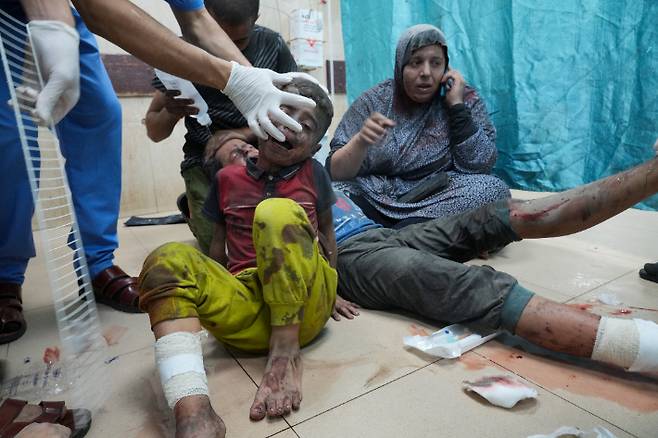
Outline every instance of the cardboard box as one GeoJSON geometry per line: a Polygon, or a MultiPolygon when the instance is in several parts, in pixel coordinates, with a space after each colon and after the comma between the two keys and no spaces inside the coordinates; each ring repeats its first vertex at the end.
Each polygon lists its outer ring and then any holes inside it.
{"type": "Polygon", "coordinates": [[[309,9],[297,9],[292,11],[289,21],[290,25],[290,40],[300,39],[319,40],[323,40],[323,19],[322,12],[320,11],[309,9]]]}
{"type": "Polygon", "coordinates": [[[310,39],[295,39],[290,42],[290,46],[291,52],[298,66],[308,68],[315,68],[322,67],[324,64],[323,41],[310,39]]]}

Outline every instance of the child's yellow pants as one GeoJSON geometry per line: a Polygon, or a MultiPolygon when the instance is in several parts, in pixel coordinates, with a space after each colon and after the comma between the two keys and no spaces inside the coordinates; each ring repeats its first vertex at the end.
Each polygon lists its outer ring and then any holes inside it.
{"type": "Polygon", "coordinates": [[[263,351],[268,349],[271,326],[300,324],[300,344],[305,345],[317,336],[331,315],[336,296],[337,274],[320,252],[316,235],[303,209],[291,199],[273,198],[261,202],[254,211],[253,240],[257,256],[257,267],[247,269],[233,275],[218,263],[186,244],[170,243],[161,246],[148,256],[140,275],[140,307],[149,313],[152,327],[163,321],[197,316],[203,326],[220,341],[245,351],[263,351]]]}

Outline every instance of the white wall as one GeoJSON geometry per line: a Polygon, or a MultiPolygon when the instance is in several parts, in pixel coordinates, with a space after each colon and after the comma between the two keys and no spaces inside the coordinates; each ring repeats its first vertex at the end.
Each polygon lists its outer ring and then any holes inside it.
{"type": "MultiPolygon", "coordinates": [[[[182,158],[182,148],[185,129],[181,121],[171,137],[161,143],[155,144],[148,139],[142,121],[150,100],[149,98],[121,98],[123,110],[123,162],[121,216],[149,214],[176,210],[175,201],[178,195],[184,191],[184,185],[179,172],[179,165],[182,158]]],[[[323,10],[325,34],[325,58],[329,58],[328,29],[328,7],[319,0],[261,0],[260,16],[258,23],[281,33],[285,40],[289,40],[288,16],[292,10],[300,8],[310,8],[323,10]]],[[[179,35],[180,30],[168,5],[163,0],[132,0],[138,5],[163,24],[179,35]]],[[[340,18],[340,0],[332,0],[333,24],[332,52],[334,60],[343,60],[344,56],[340,18]]],[[[329,134],[331,135],[346,108],[346,95],[336,95],[334,99],[335,115],[329,134]]],[[[123,54],[123,50],[102,38],[98,38],[101,52],[105,54],[123,54]]],[[[324,84],[326,73],[323,68],[310,72],[324,84]]]]}

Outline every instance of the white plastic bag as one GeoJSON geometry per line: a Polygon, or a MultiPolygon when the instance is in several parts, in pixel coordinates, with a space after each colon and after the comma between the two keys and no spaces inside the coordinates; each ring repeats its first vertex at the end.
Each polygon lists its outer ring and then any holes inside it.
{"type": "Polygon", "coordinates": [[[157,69],[155,69],[155,74],[165,87],[168,90],[175,90],[180,91],[180,95],[175,98],[181,98],[192,99],[194,102],[193,106],[199,110],[198,114],[190,116],[196,119],[202,126],[208,126],[212,124],[212,121],[208,112],[208,105],[193,84],[189,81],[178,77],[157,69]]]}
{"type": "Polygon", "coordinates": [[[473,382],[467,381],[463,382],[464,388],[469,391],[475,392],[494,405],[510,409],[521,400],[529,398],[537,398],[538,394],[536,390],[528,386],[512,377],[506,376],[490,376],[481,378],[473,382]]]}
{"type": "Polygon", "coordinates": [[[418,335],[410,336],[405,336],[403,339],[404,345],[416,349],[433,356],[450,359],[459,357],[464,353],[498,336],[502,332],[495,332],[484,337],[478,334],[472,332],[467,328],[458,324],[454,324],[441,329],[428,336],[422,336],[418,335]]]}

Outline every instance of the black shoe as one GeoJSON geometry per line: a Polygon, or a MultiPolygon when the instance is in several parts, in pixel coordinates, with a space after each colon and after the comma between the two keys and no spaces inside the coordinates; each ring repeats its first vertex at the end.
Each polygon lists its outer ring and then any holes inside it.
{"type": "Polygon", "coordinates": [[[639,276],[644,279],[650,281],[658,283],[658,262],[654,263],[648,263],[644,265],[644,268],[639,271],[639,276]]]}

